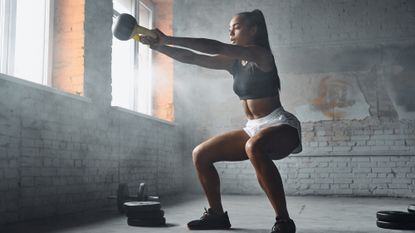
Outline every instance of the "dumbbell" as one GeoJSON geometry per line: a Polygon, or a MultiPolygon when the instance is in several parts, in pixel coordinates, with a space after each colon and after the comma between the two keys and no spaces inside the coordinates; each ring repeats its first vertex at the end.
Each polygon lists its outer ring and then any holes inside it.
{"type": "Polygon", "coordinates": [[[135,40],[139,40],[140,36],[140,35],[144,35],[149,36],[155,39],[157,38],[157,34],[150,30],[137,24],[136,20],[132,15],[123,13],[118,16],[114,25],[113,29],[113,33],[116,38],[123,41],[128,40],[132,38],[135,40]]]}
{"type": "Polygon", "coordinates": [[[133,201],[158,201],[160,197],[156,196],[149,196],[145,195],[145,183],[140,183],[138,190],[137,196],[130,196],[127,184],[121,183],[118,187],[116,196],[113,195],[106,198],[111,199],[116,199],[117,201],[117,206],[118,210],[120,213],[124,213],[124,208],[123,204],[126,202],[133,201]]]}

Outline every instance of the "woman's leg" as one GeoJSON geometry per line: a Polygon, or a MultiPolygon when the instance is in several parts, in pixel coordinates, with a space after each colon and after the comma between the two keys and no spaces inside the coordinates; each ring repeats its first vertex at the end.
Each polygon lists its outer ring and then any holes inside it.
{"type": "Polygon", "coordinates": [[[245,143],[249,140],[249,136],[242,130],[239,130],[230,132],[211,138],[197,146],[193,151],[193,161],[201,184],[206,195],[211,209],[218,213],[223,213],[223,208],[221,203],[220,188],[220,180],[216,169],[213,164],[218,161],[240,161],[248,159],[245,149],[245,143]]]}
{"type": "Polygon", "coordinates": [[[298,133],[296,129],[287,125],[281,125],[277,126],[271,127],[262,130],[247,141],[245,150],[248,156],[255,169],[258,181],[265,192],[275,211],[277,217],[284,218],[289,218],[289,216],[286,205],[286,200],[281,177],[277,168],[269,156],[270,153],[276,153],[279,155],[277,159],[281,159],[287,156],[297,147],[300,142],[298,133]]]}

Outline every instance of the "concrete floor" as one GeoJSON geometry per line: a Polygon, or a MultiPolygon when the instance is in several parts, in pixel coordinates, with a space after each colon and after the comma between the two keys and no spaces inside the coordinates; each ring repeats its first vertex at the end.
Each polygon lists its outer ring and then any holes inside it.
{"type": "MultiPolygon", "coordinates": [[[[398,232],[415,232],[411,231],[388,230],[377,228],[376,223],[376,212],[380,210],[397,210],[406,211],[408,204],[415,203],[414,199],[394,198],[367,198],[339,197],[316,197],[308,196],[304,197],[290,196],[287,198],[289,213],[296,223],[297,227],[297,233],[375,233],[398,232]]],[[[160,200],[168,223],[166,227],[157,228],[137,227],[127,226],[126,217],[118,214],[115,208],[105,209],[99,212],[77,214],[60,217],[56,217],[10,225],[0,228],[0,233],[101,233],[166,232],[189,232],[185,226],[188,221],[200,217],[207,203],[203,196],[187,196],[160,200]]],[[[229,214],[233,231],[241,233],[269,233],[274,221],[274,217],[272,209],[265,196],[261,195],[252,196],[230,195],[223,195],[224,206],[229,214]]],[[[230,231],[207,231],[213,233],[230,231]]]]}

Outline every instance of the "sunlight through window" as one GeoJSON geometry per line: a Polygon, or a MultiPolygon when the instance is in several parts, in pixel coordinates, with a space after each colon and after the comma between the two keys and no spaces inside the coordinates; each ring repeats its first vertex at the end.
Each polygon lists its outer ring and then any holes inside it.
{"type": "Polygon", "coordinates": [[[16,0],[12,1],[8,0],[1,0],[0,16],[2,20],[0,25],[1,35],[1,55],[0,72],[34,82],[47,85],[50,76],[49,53],[50,33],[49,35],[50,25],[50,19],[51,9],[49,0],[16,0]]]}
{"type": "MultiPolygon", "coordinates": [[[[123,41],[113,38],[112,51],[112,105],[121,107],[147,114],[151,115],[151,79],[152,75],[151,66],[151,51],[148,47],[133,40],[123,41]]],[[[124,13],[132,14],[138,21],[140,25],[148,28],[152,28],[153,7],[149,1],[139,1],[117,0],[113,2],[114,10],[114,21],[119,14],[124,13]]]]}

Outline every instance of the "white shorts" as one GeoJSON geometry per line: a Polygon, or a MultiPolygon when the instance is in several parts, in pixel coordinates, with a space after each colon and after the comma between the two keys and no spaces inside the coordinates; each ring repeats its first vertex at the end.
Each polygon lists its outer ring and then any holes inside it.
{"type": "Polygon", "coordinates": [[[263,117],[255,119],[249,120],[247,121],[246,126],[242,129],[252,138],[256,133],[265,128],[279,125],[284,124],[291,126],[297,129],[298,134],[300,141],[300,145],[291,152],[295,154],[302,152],[301,133],[301,125],[298,119],[292,114],[284,110],[284,107],[279,107],[269,114],[263,117]]]}

